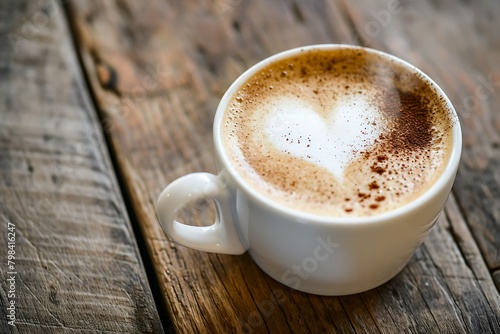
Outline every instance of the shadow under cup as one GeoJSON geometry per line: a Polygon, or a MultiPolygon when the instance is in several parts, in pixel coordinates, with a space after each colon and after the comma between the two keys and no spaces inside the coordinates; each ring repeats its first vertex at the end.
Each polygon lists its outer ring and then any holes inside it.
{"type": "Polygon", "coordinates": [[[218,107],[214,121],[214,137],[218,175],[203,173],[191,174],[173,182],[161,194],[158,203],[158,216],[164,230],[174,241],[198,250],[231,254],[240,254],[247,251],[260,268],[276,280],[297,290],[320,295],[344,295],[357,293],[377,287],[392,278],[404,267],[435,223],[445,204],[452,187],[459,164],[462,143],[460,126],[453,106],[440,88],[425,74],[413,66],[393,56],[371,49],[346,45],[314,45],[286,51],[266,59],[250,68],[235,81],[224,95],[218,107]],[[353,49],[360,52],[374,54],[397,63],[409,71],[423,77],[440,97],[451,118],[452,145],[450,156],[442,173],[425,193],[405,205],[377,215],[353,217],[339,217],[315,214],[282,204],[263,194],[242,175],[226,149],[226,139],[222,135],[223,119],[230,102],[234,95],[253,75],[269,65],[289,57],[314,50],[323,50],[353,49]],[[182,205],[197,198],[213,198],[217,208],[217,219],[213,225],[206,227],[187,226],[175,221],[175,214],[182,205]],[[183,196],[183,200],[171,200],[183,196]]]}

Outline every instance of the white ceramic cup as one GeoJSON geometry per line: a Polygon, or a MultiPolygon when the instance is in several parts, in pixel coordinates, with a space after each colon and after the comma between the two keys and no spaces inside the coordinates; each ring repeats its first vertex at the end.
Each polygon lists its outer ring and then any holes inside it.
{"type": "Polygon", "coordinates": [[[442,90],[425,74],[413,66],[393,56],[375,50],[347,45],[314,45],[290,50],[277,54],[258,63],[242,74],[230,87],[221,100],[215,116],[213,131],[216,158],[219,174],[193,173],[177,179],[165,188],[158,199],[157,210],[160,223],[167,235],[177,243],[200,251],[230,254],[241,254],[247,251],[260,268],[276,280],[297,290],[320,295],[344,295],[357,293],[377,287],[392,278],[404,267],[435,223],[444,206],[453,184],[459,163],[462,145],[461,130],[455,110],[442,90]],[[354,48],[377,54],[401,64],[412,73],[418,73],[426,79],[445,100],[453,116],[451,156],[444,171],[434,184],[421,196],[406,205],[379,215],[364,217],[332,217],[316,215],[286,207],[259,193],[238,173],[224,148],[221,132],[221,123],[231,97],[252,75],[275,61],[297,54],[306,49],[333,49],[337,48],[354,48]],[[175,220],[177,212],[187,204],[200,199],[213,199],[218,213],[213,225],[201,227],[185,225],[175,220]]]}

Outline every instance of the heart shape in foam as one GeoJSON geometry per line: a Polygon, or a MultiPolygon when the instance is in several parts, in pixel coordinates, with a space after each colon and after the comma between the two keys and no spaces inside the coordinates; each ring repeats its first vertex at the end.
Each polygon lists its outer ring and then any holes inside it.
{"type": "Polygon", "coordinates": [[[359,95],[336,102],[331,113],[323,117],[315,111],[315,107],[302,100],[286,97],[272,103],[267,110],[269,111],[265,124],[268,137],[278,150],[293,156],[316,164],[329,170],[337,179],[342,180],[346,166],[358,156],[360,152],[372,146],[380,133],[379,127],[373,125],[378,123],[378,111],[373,109],[366,99],[359,95]]]}

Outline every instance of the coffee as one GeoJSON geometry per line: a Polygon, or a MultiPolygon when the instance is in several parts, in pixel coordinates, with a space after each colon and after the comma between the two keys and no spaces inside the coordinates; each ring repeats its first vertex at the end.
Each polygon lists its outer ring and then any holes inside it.
{"type": "Polygon", "coordinates": [[[278,60],[257,72],[233,95],[225,113],[221,129],[225,148],[237,171],[251,186],[264,195],[286,206],[314,214],[336,216],[372,216],[400,207],[419,197],[436,181],[448,162],[452,145],[452,117],[445,100],[422,75],[398,61],[378,53],[356,48],[348,49],[341,48],[330,50],[308,50],[289,58],[278,60]]]}

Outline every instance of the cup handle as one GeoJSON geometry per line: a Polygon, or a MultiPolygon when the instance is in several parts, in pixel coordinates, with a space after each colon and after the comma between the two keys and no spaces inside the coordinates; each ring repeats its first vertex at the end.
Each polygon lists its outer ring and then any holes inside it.
{"type": "Polygon", "coordinates": [[[186,175],[170,183],[161,193],[157,202],[157,212],[160,223],[165,233],[175,242],[184,246],[201,251],[236,255],[244,253],[246,249],[243,245],[238,234],[231,210],[229,189],[221,177],[208,173],[201,172],[186,175]],[[215,201],[216,209],[216,220],[211,226],[192,226],[181,223],[175,220],[175,215],[187,204],[201,198],[209,198],[215,201]]]}

